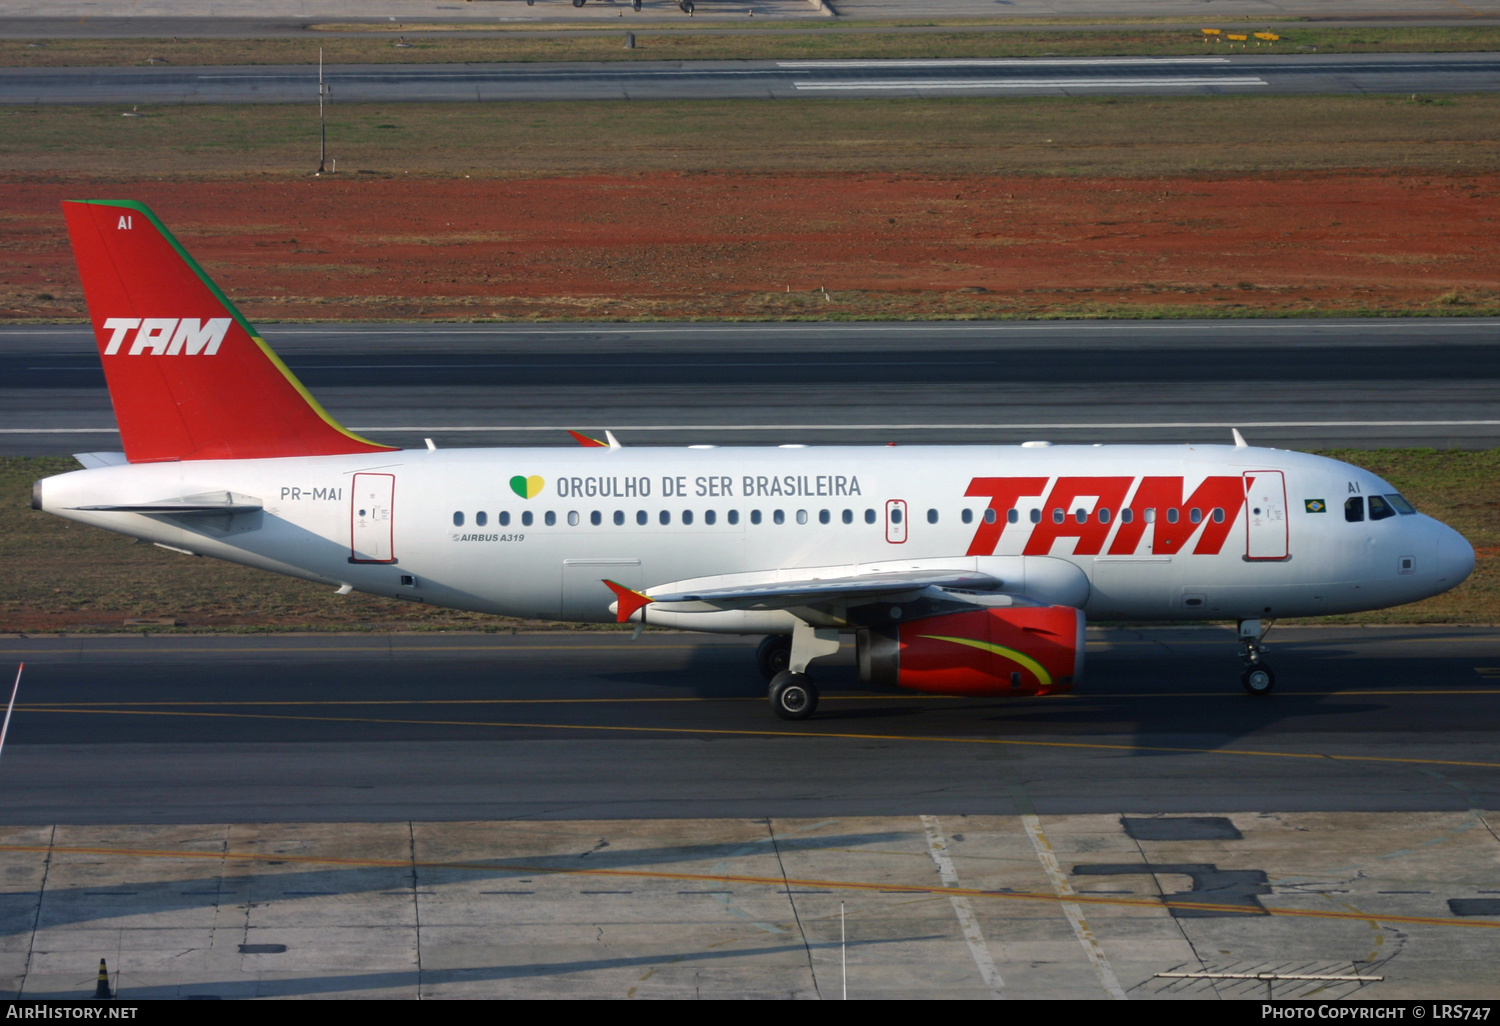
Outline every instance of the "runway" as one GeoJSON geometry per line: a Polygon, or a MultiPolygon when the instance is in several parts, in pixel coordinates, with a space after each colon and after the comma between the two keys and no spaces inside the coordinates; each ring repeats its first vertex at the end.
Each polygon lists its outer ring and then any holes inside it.
{"type": "Polygon", "coordinates": [[[633,643],[623,633],[421,636],[0,638],[0,664],[27,663],[5,756],[0,823],[187,823],[905,815],[1011,815],[1032,808],[1044,815],[1268,810],[1330,812],[1493,809],[1500,800],[1500,631],[1480,628],[1283,628],[1271,634],[1279,690],[1263,699],[1241,693],[1232,634],[1226,629],[1091,631],[1086,680],[1072,696],[1015,700],[972,700],[872,692],[854,683],[851,651],[814,670],[825,700],[814,720],[790,724],[772,717],[752,657],[754,640],[653,632],[633,643]]]}
{"type": "MultiPolygon", "coordinates": [[[[324,69],[334,102],[462,102],[887,97],[1415,93],[1491,92],[1500,89],[1500,54],[1462,53],[1358,55],[1297,54],[1183,57],[974,59],[968,60],[839,60],[634,62],[400,65],[337,65],[324,69]]],[[[156,67],[3,69],[0,73],[0,104],[138,104],[306,102],[317,95],[317,68],[313,66],[156,67]]]]}
{"type": "MultiPolygon", "coordinates": [[[[1500,445],[1498,323],[1491,319],[1425,319],[1084,322],[557,325],[383,324],[271,325],[263,334],[333,415],[370,438],[398,445],[530,445],[573,444],[566,430],[615,431],[625,444],[816,444],[1226,441],[1235,426],[1253,443],[1296,448],[1419,446],[1478,449],[1500,445]]],[[[82,326],[6,326],[0,333],[0,455],[45,455],[111,449],[119,444],[92,337],[82,326]]]]}

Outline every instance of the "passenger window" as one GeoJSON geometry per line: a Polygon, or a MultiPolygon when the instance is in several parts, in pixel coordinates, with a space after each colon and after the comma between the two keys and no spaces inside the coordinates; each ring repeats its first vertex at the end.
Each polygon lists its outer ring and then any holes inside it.
{"type": "Polygon", "coordinates": [[[479,527],[484,527],[487,523],[487,513],[483,511],[475,513],[475,525],[479,527]]]}
{"type": "Polygon", "coordinates": [[[648,525],[649,516],[647,511],[639,510],[636,515],[636,521],[638,525],[643,526],[648,525]]]}
{"type": "Polygon", "coordinates": [[[1191,508],[1189,512],[1189,518],[1191,523],[1196,524],[1202,522],[1202,513],[1200,508],[1191,508]]]}
{"type": "Polygon", "coordinates": [[[455,511],[452,518],[453,526],[458,527],[462,527],[465,522],[465,517],[463,512],[459,511],[455,511]]]}
{"type": "Polygon", "coordinates": [[[1052,515],[1052,519],[1055,524],[1062,524],[1065,520],[1065,512],[1060,508],[1054,508],[1052,515]]]}
{"type": "Polygon", "coordinates": [[[866,509],[864,517],[866,524],[875,524],[877,519],[875,509],[866,509]]]}
{"type": "Polygon", "coordinates": [[[623,526],[625,522],[625,515],[624,511],[616,510],[613,515],[613,523],[617,526],[623,526]]]}
{"type": "Polygon", "coordinates": [[[664,526],[671,524],[671,515],[669,511],[663,510],[659,512],[659,523],[664,526]]]}
{"type": "Polygon", "coordinates": [[[740,517],[738,510],[730,510],[727,514],[727,520],[730,525],[738,525],[740,517]]]}
{"type": "Polygon", "coordinates": [[[1368,498],[1369,510],[1369,516],[1372,521],[1382,520],[1396,515],[1396,511],[1385,499],[1378,495],[1373,495],[1368,498]]]}
{"type": "Polygon", "coordinates": [[[1133,522],[1133,510],[1127,507],[1121,510],[1119,521],[1123,524],[1128,524],[1133,522]]]}
{"type": "Polygon", "coordinates": [[[831,515],[830,511],[825,509],[820,511],[818,517],[820,524],[825,525],[829,524],[831,521],[831,515]]]}
{"type": "Polygon", "coordinates": [[[892,524],[900,524],[903,520],[903,510],[898,506],[892,506],[889,511],[890,520],[892,524]]]}
{"type": "Polygon", "coordinates": [[[1087,522],[1088,516],[1087,511],[1081,508],[1075,509],[1075,519],[1077,523],[1082,524],[1087,522]]]}
{"type": "Polygon", "coordinates": [[[1011,508],[1007,512],[1006,518],[1008,523],[1015,524],[1019,522],[1019,510],[1015,508],[1011,508]]]}
{"type": "Polygon", "coordinates": [[[1168,509],[1166,515],[1166,519],[1169,524],[1176,524],[1179,520],[1179,512],[1177,508],[1173,507],[1168,509]]]}
{"type": "Polygon", "coordinates": [[[1401,515],[1413,515],[1417,512],[1413,506],[1399,494],[1390,494],[1384,497],[1401,515]]]}
{"type": "Polygon", "coordinates": [[[1363,497],[1355,496],[1347,499],[1345,505],[1345,518],[1347,522],[1363,522],[1365,514],[1363,497]]]}
{"type": "Polygon", "coordinates": [[[1212,518],[1214,523],[1223,523],[1225,519],[1225,511],[1221,508],[1214,508],[1212,512],[1212,518]]]}
{"type": "Polygon", "coordinates": [[[534,521],[534,514],[530,511],[526,511],[522,513],[521,518],[522,526],[531,527],[534,521]]]}
{"type": "Polygon", "coordinates": [[[1106,524],[1110,522],[1111,516],[1111,511],[1107,508],[1100,508],[1097,515],[1099,523],[1106,524]]]}
{"type": "Polygon", "coordinates": [[[762,512],[757,509],[750,512],[750,522],[754,525],[758,525],[762,523],[762,512]]]}
{"type": "Polygon", "coordinates": [[[704,514],[704,520],[705,524],[711,526],[716,523],[716,512],[713,510],[707,510],[704,514]]]}
{"type": "Polygon", "coordinates": [[[498,514],[498,524],[503,527],[509,526],[512,517],[508,511],[503,511],[498,514]]]}
{"type": "Polygon", "coordinates": [[[602,523],[602,515],[600,511],[592,511],[590,514],[590,522],[592,526],[600,526],[602,523]]]}
{"type": "Polygon", "coordinates": [[[685,525],[691,525],[693,522],[693,512],[690,510],[684,510],[681,516],[682,522],[685,525]]]}
{"type": "Polygon", "coordinates": [[[577,511],[569,511],[567,515],[567,522],[569,526],[578,526],[580,519],[579,515],[577,511]]]}
{"type": "Polygon", "coordinates": [[[927,521],[931,524],[937,524],[939,521],[939,515],[937,509],[929,509],[927,512],[927,521]]]}
{"type": "Polygon", "coordinates": [[[1029,519],[1032,524],[1039,524],[1041,521],[1041,510],[1038,508],[1034,508],[1029,511],[1029,519]]]}
{"type": "Polygon", "coordinates": [[[852,509],[845,509],[842,513],[842,522],[847,525],[852,524],[854,518],[852,509]]]}
{"type": "Polygon", "coordinates": [[[773,522],[777,525],[782,525],[785,521],[785,513],[781,510],[778,509],[773,512],[773,522]]]}
{"type": "Polygon", "coordinates": [[[994,524],[997,520],[997,513],[993,508],[989,508],[984,511],[984,522],[987,524],[994,524]]]}
{"type": "Polygon", "coordinates": [[[1154,524],[1156,520],[1156,508],[1147,508],[1144,512],[1144,522],[1148,524],[1154,524]]]}
{"type": "Polygon", "coordinates": [[[960,516],[962,524],[970,524],[973,520],[973,510],[965,508],[961,512],[960,516]]]}
{"type": "Polygon", "coordinates": [[[544,516],[544,519],[546,526],[555,526],[557,519],[555,511],[547,511],[544,516]]]}
{"type": "Polygon", "coordinates": [[[806,510],[798,510],[796,513],[796,522],[800,525],[805,525],[808,521],[808,515],[806,510]]]}

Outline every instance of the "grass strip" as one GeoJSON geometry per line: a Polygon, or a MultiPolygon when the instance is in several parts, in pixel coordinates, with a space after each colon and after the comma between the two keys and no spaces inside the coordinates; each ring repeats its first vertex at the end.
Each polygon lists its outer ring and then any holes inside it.
{"type": "MultiPolygon", "coordinates": [[[[523,621],[438,609],[361,595],[335,596],[330,588],[216,561],[185,556],[30,510],[30,484],[35,479],[79,468],[69,457],[0,458],[0,563],[7,567],[7,584],[0,596],[0,631],[120,631],[126,618],[173,618],[181,627],[149,626],[137,630],[189,632],[448,630],[509,631],[523,621]]],[[[1471,577],[1456,590],[1418,603],[1387,610],[1307,621],[1364,624],[1413,623],[1500,624],[1500,498],[1492,484],[1500,475],[1500,449],[1474,452],[1424,449],[1389,449],[1372,451],[1336,450],[1320,453],[1365,467],[1391,482],[1423,511],[1459,529],[1475,547],[1479,559],[1471,577]]]]}
{"type": "MultiPolygon", "coordinates": [[[[0,40],[0,66],[11,68],[164,65],[168,66],[317,64],[320,48],[326,64],[617,61],[978,58],[1011,57],[1187,56],[1239,54],[1335,53],[1482,52],[1500,49],[1500,26],[1345,28],[1278,26],[1273,31],[1282,38],[1273,44],[1250,38],[1243,44],[1208,42],[1198,29],[1138,29],[1102,31],[836,32],[820,30],[693,33],[652,28],[636,32],[634,49],[623,46],[624,23],[618,30],[540,37],[510,33],[432,37],[421,30],[452,32],[465,26],[424,26],[392,23],[387,26],[338,26],[349,31],[388,30],[396,39],[342,36],[253,39],[180,38],[0,40]]],[[[1262,23],[1247,26],[1209,20],[1202,25],[1245,34],[1265,29],[1262,23]]]]}
{"type": "MultiPolygon", "coordinates": [[[[1357,168],[1483,171],[1500,167],[1500,93],[1441,96],[1388,95],[764,100],[571,103],[332,104],[328,114],[328,151],[341,172],[503,176],[545,173],[763,171],[936,173],[1151,177],[1202,174],[1262,174],[1357,168]]],[[[315,97],[305,105],[189,105],[142,108],[140,117],[121,117],[122,107],[0,107],[0,165],[13,175],[57,174],[88,177],[306,175],[318,165],[318,124],[315,97]]]]}

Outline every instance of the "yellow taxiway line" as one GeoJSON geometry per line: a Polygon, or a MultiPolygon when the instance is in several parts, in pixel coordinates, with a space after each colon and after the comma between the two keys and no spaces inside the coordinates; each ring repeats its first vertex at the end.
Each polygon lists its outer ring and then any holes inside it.
{"type": "MultiPolygon", "coordinates": [[[[962,896],[994,900],[1081,904],[1120,907],[1257,914],[1249,906],[1150,898],[1127,898],[1081,894],[1061,895],[1031,892],[989,891],[983,889],[857,881],[796,878],[732,874],[706,874],[624,869],[585,869],[517,864],[498,865],[466,862],[434,862],[411,859],[389,859],[306,856],[277,853],[179,851],[76,846],[0,845],[0,853],[71,854],[151,859],[250,861],[371,868],[411,868],[460,870],[511,875],[536,874],[691,882],[731,883],[782,888],[795,887],[911,894],[938,897],[962,896]]],[[[1297,909],[1263,906],[1265,913],[1271,916],[1494,929],[1500,928],[1500,921],[1381,914],[1372,912],[1297,909]]]]}
{"type": "Polygon", "coordinates": [[[1500,769],[1500,762],[1489,762],[1211,748],[1048,741],[918,735],[892,735],[810,730],[802,731],[737,728],[709,728],[551,723],[508,721],[417,719],[253,713],[86,708],[42,706],[31,708],[29,712],[98,715],[237,719],[406,726],[434,726],[629,733],[763,737],[827,738],[1072,749],[1079,750],[1221,755],[1348,762],[1500,769]]]}

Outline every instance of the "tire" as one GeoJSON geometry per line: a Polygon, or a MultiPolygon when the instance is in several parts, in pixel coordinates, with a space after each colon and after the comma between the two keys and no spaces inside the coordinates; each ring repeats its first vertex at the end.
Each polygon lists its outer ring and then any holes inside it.
{"type": "Polygon", "coordinates": [[[1269,694],[1274,688],[1276,680],[1275,674],[1269,665],[1262,663],[1256,663],[1246,668],[1242,674],[1242,685],[1247,693],[1257,696],[1269,694]]]}
{"type": "Polygon", "coordinates": [[[679,5],[683,13],[690,15],[694,14],[694,3],[690,0],[683,0],[679,5]]]}
{"type": "Polygon", "coordinates": [[[804,674],[794,674],[783,671],[772,680],[769,689],[769,698],[774,713],[783,720],[803,720],[812,716],[818,706],[818,692],[804,674]]]}
{"type": "Polygon", "coordinates": [[[788,670],[790,658],[791,638],[786,635],[769,635],[760,644],[756,653],[757,664],[763,676],[768,683],[780,673],[788,670]]]}

